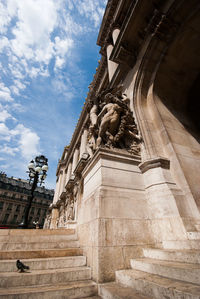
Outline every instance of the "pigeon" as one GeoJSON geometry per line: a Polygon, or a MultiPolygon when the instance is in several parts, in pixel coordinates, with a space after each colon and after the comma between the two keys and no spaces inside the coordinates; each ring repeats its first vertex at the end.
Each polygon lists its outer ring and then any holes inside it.
{"type": "Polygon", "coordinates": [[[29,266],[24,265],[20,260],[17,260],[16,262],[16,266],[19,272],[26,272],[23,270],[27,269],[25,270],[29,270],[29,266]]]}

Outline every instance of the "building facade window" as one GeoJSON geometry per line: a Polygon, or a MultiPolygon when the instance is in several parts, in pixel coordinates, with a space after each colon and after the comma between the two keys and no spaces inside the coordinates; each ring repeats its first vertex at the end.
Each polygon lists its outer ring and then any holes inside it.
{"type": "Polygon", "coordinates": [[[12,210],[12,206],[14,206],[10,203],[9,202],[7,209],[9,211],[11,211],[12,210]]]}
{"type": "Polygon", "coordinates": [[[9,217],[9,214],[5,214],[3,222],[4,224],[8,224],[7,223],[9,217]]]}

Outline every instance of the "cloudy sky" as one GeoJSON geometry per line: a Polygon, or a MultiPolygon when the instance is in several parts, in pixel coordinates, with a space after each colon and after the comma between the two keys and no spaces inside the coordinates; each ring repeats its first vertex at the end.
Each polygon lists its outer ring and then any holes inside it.
{"type": "Polygon", "coordinates": [[[45,185],[49,188],[55,188],[57,162],[61,156],[64,146],[69,144],[75,126],[86,96],[87,96],[88,88],[98,63],[99,55],[99,49],[96,45],[97,36],[107,0],[0,0],[0,135],[0,170],[6,172],[8,176],[27,178],[26,169],[28,162],[38,154],[44,154],[49,160],[49,170],[45,185]]]}

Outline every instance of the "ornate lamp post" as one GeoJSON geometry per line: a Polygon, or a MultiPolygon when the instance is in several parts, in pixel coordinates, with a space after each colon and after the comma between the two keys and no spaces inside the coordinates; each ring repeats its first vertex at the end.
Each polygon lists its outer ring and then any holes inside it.
{"type": "Polygon", "coordinates": [[[35,158],[35,162],[33,159],[28,165],[28,167],[29,171],[27,171],[29,174],[29,183],[32,183],[31,192],[31,194],[28,198],[28,203],[26,207],[22,222],[19,224],[19,228],[27,228],[28,226],[28,220],[29,212],[31,207],[32,201],[34,197],[34,194],[33,194],[37,186],[38,182],[39,182],[41,186],[47,176],[48,164],[48,160],[45,156],[41,155],[35,158]]]}

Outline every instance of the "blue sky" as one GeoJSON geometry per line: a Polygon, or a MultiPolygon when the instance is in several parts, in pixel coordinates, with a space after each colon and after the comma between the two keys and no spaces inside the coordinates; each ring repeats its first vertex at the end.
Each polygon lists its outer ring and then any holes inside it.
{"type": "Polygon", "coordinates": [[[45,187],[54,188],[56,180],[56,171],[58,160],[61,156],[64,146],[69,144],[75,126],[88,91],[88,86],[91,82],[100,57],[96,41],[99,28],[107,1],[100,0],[0,0],[0,170],[6,172],[8,176],[12,176],[20,178],[27,178],[26,170],[28,162],[38,154],[44,154],[49,160],[49,169],[45,187]]]}

